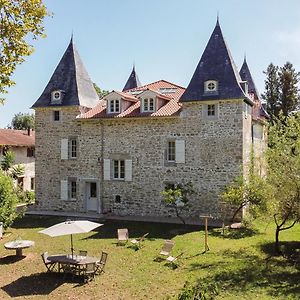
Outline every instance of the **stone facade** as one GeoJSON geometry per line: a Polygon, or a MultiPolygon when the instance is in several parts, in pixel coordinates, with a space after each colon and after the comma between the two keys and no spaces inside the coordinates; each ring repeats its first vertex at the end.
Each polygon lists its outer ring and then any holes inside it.
{"type": "MultiPolygon", "coordinates": [[[[188,220],[199,219],[199,215],[210,215],[220,217],[219,193],[240,174],[247,175],[253,149],[258,166],[261,170],[259,159],[262,155],[265,147],[264,130],[264,123],[260,118],[260,100],[256,99],[255,120],[252,110],[254,103],[247,91],[247,81],[241,79],[225,42],[218,21],[216,26],[188,87],[186,88],[161,80],[141,87],[134,71],[130,76],[130,91],[124,88],[123,92],[113,91],[99,101],[72,41],[42,94],[33,106],[36,111],[36,185],[37,209],[58,211],[106,214],[129,217],[134,216],[165,219],[176,217],[175,211],[164,203],[161,194],[169,184],[183,184],[191,181],[195,192],[190,198],[189,205],[182,214],[188,220]],[[62,97],[59,104],[51,98],[58,90],[62,97]],[[76,72],[66,72],[67,66],[76,72]],[[174,158],[170,158],[170,151],[174,151],[174,158]],[[86,88],[76,89],[77,84],[86,88]]],[[[244,61],[243,75],[252,81],[248,67],[244,61]]]]}

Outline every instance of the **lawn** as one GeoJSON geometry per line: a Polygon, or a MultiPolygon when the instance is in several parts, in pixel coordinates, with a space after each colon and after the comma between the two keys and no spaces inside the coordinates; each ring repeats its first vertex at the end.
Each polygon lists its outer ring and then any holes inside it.
{"type": "Polygon", "coordinates": [[[271,255],[274,232],[273,224],[259,224],[255,230],[239,230],[227,231],[223,237],[220,229],[210,229],[208,240],[210,250],[204,254],[204,232],[202,227],[152,223],[135,222],[105,221],[105,225],[90,233],[74,235],[74,250],[88,250],[89,255],[99,256],[101,250],[109,253],[106,272],[88,284],[84,284],[79,280],[68,278],[64,278],[60,275],[47,273],[40,254],[46,250],[50,254],[70,253],[70,236],[65,236],[52,238],[37,232],[42,229],[64,220],[60,218],[48,217],[24,217],[11,227],[0,242],[0,266],[1,270],[0,283],[0,299],[16,298],[21,299],[145,299],[177,299],[176,295],[181,291],[186,281],[203,286],[216,285],[218,293],[215,299],[300,299],[300,225],[282,233],[283,248],[286,253],[285,257],[271,255]],[[128,246],[117,246],[116,241],[117,228],[128,228],[130,237],[137,237],[149,232],[142,248],[136,251],[128,246]],[[163,261],[156,261],[155,258],[162,246],[164,239],[171,239],[176,243],[172,253],[175,257],[179,253],[184,252],[178,263],[178,267],[174,268],[163,261]],[[20,260],[14,259],[13,251],[4,249],[3,244],[18,237],[35,241],[35,247],[23,250],[26,257],[20,260]]]}

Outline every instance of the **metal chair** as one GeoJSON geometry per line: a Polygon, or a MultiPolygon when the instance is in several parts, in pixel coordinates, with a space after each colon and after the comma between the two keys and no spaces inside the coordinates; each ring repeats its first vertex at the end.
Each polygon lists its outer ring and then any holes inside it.
{"type": "Polygon", "coordinates": [[[57,263],[56,262],[52,262],[49,260],[48,259],[48,252],[45,252],[41,254],[41,256],[46,267],[47,268],[47,272],[51,272],[55,271],[55,269],[57,265],[57,263]]]}
{"type": "Polygon", "coordinates": [[[94,279],[96,272],[96,263],[87,263],[82,271],[83,279],[85,283],[90,281],[90,280],[94,279]]]}
{"type": "Polygon", "coordinates": [[[89,253],[85,250],[79,250],[79,256],[87,256],[87,253],[89,253]]]}
{"type": "Polygon", "coordinates": [[[104,269],[106,264],[108,253],[102,251],[101,257],[99,262],[96,263],[96,274],[100,274],[105,272],[104,269]]]}

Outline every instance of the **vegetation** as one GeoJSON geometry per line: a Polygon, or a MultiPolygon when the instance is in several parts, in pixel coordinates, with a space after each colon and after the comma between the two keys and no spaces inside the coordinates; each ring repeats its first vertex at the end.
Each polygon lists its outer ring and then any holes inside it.
{"type": "Polygon", "coordinates": [[[9,227],[18,216],[18,214],[16,211],[16,207],[18,202],[18,198],[16,194],[12,179],[12,178],[4,174],[4,172],[0,170],[0,222],[4,223],[3,224],[4,229],[5,228],[9,227]]]}
{"type": "Polygon", "coordinates": [[[44,19],[48,14],[45,6],[42,0],[0,0],[0,17],[1,21],[0,26],[0,94],[7,93],[7,88],[15,84],[11,78],[18,64],[20,64],[24,61],[24,57],[29,56],[34,50],[33,46],[29,43],[29,39],[36,39],[44,36],[44,30],[43,23],[44,19]]]}
{"type": "Polygon", "coordinates": [[[1,267],[0,286],[0,298],[40,299],[51,296],[52,300],[65,299],[153,299],[158,300],[173,299],[194,299],[190,297],[183,298],[182,293],[187,294],[187,289],[192,289],[196,295],[203,294],[209,299],[221,300],[247,300],[251,299],[270,300],[278,299],[293,300],[299,298],[300,262],[299,251],[300,247],[299,243],[300,225],[296,224],[293,228],[282,233],[282,250],[285,256],[273,256],[273,238],[274,228],[273,224],[255,222],[253,231],[245,229],[227,231],[222,236],[222,230],[218,228],[209,230],[209,241],[210,251],[203,254],[204,246],[204,228],[197,226],[140,222],[105,221],[103,226],[91,233],[72,235],[76,254],[80,250],[87,250],[90,256],[99,256],[102,250],[108,252],[108,259],[105,272],[87,285],[75,278],[46,273],[40,254],[47,250],[51,254],[70,253],[70,236],[50,237],[37,232],[42,229],[65,220],[64,218],[44,217],[29,217],[25,216],[13,225],[0,241],[0,263],[1,267]],[[183,252],[183,256],[178,261],[178,268],[173,268],[164,261],[157,262],[155,258],[161,249],[164,239],[172,239],[175,243],[172,253],[173,257],[183,252]],[[117,246],[117,228],[128,228],[131,238],[142,236],[145,232],[149,234],[140,250],[134,251],[129,244],[125,246],[117,246]],[[14,252],[3,247],[4,242],[13,240],[18,237],[35,241],[35,246],[24,250],[25,259],[15,260],[14,252]]]}
{"type": "Polygon", "coordinates": [[[268,180],[273,189],[273,196],[269,206],[269,210],[273,216],[276,226],[275,239],[277,252],[279,249],[279,235],[281,231],[289,229],[300,221],[300,183],[299,179],[300,173],[300,114],[296,114],[286,118],[282,115],[280,119],[275,120],[273,125],[269,128],[269,139],[268,162],[269,169],[268,174],[268,180]]]}
{"type": "Polygon", "coordinates": [[[185,184],[174,184],[167,186],[167,187],[164,192],[163,190],[161,193],[163,197],[163,201],[168,205],[174,208],[177,217],[181,220],[184,225],[185,221],[183,217],[181,216],[182,210],[187,209],[189,200],[189,196],[190,196],[195,193],[191,182],[189,182],[185,184]]]}
{"type": "Polygon", "coordinates": [[[19,113],[14,115],[13,120],[12,118],[11,126],[13,129],[20,130],[34,129],[35,127],[35,118],[34,114],[25,113],[21,113],[21,112],[19,113]]]}
{"type": "Polygon", "coordinates": [[[292,112],[299,108],[300,98],[298,86],[300,73],[296,71],[292,64],[290,62],[286,62],[284,66],[279,68],[271,63],[265,72],[267,78],[265,81],[265,92],[261,97],[267,102],[267,110],[273,119],[273,116],[278,117],[281,111],[284,116],[288,116],[292,112]]]}
{"type": "Polygon", "coordinates": [[[110,92],[106,90],[102,90],[96,83],[93,83],[94,87],[99,98],[100,99],[101,99],[106,96],[106,95],[110,92]]]}

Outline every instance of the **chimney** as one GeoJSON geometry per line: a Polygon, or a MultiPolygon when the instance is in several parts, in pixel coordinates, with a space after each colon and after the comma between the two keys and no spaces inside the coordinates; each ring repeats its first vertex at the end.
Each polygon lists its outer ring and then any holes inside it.
{"type": "Polygon", "coordinates": [[[30,136],[31,136],[31,128],[29,126],[27,129],[27,135],[30,136]]]}

